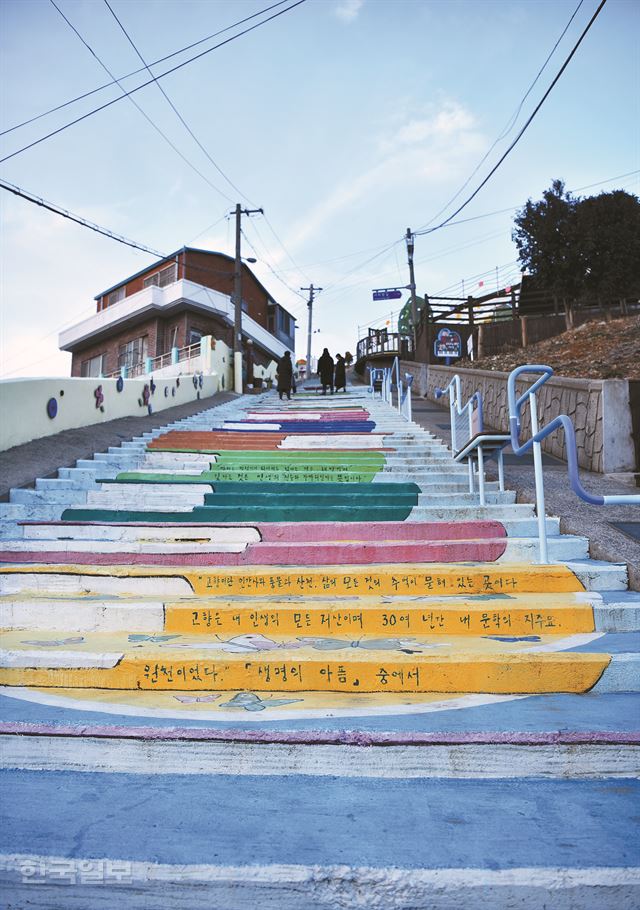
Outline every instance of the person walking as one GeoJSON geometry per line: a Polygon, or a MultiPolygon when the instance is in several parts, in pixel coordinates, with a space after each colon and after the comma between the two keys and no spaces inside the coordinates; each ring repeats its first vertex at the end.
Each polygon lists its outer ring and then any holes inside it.
{"type": "Polygon", "coordinates": [[[341,388],[346,394],[346,376],[345,359],[339,352],[336,356],[335,373],[335,389],[337,393],[341,388]]]}
{"type": "Polygon", "coordinates": [[[326,395],[326,389],[329,387],[332,394],[334,390],[334,361],[326,347],[318,361],[318,373],[323,389],[323,395],[326,395]]]}
{"type": "Polygon", "coordinates": [[[277,388],[280,400],[284,399],[282,394],[286,393],[288,400],[291,400],[291,392],[293,377],[293,366],[290,352],[286,351],[282,358],[278,361],[277,374],[278,379],[277,384],[277,388]]]}

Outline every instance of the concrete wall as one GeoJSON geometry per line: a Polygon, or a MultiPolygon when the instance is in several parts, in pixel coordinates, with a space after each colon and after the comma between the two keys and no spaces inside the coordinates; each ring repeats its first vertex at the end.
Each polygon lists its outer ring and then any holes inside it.
{"type": "MultiPolygon", "coordinates": [[[[636,457],[630,403],[630,385],[628,380],[589,380],[552,377],[538,392],[538,408],[540,423],[546,424],[559,414],[567,414],[574,422],[580,467],[602,473],[620,473],[637,471],[636,457]]],[[[428,365],[427,397],[435,401],[435,388],[444,388],[456,373],[460,375],[464,400],[476,391],[482,392],[485,425],[503,432],[508,432],[507,373],[428,365]]],[[[543,450],[566,461],[563,432],[555,432],[543,442],[543,450]]],[[[530,420],[528,407],[524,406],[522,439],[530,438],[530,420]]],[[[521,380],[517,385],[518,394],[522,394],[530,383],[521,380]]]]}
{"type": "MultiPolygon", "coordinates": [[[[32,440],[48,436],[69,429],[101,423],[125,416],[146,415],[148,410],[142,399],[144,388],[150,384],[151,376],[124,380],[123,390],[118,393],[115,379],[56,377],[47,378],[0,380],[0,451],[32,440]],[[47,413],[47,403],[52,398],[57,402],[57,415],[51,419],[47,413]],[[101,405],[95,394],[99,386],[102,390],[103,398],[101,405]]],[[[175,377],[158,377],[155,381],[155,390],[148,401],[155,412],[202,397],[213,395],[221,386],[221,373],[202,376],[202,388],[195,389],[191,375],[179,377],[179,386],[175,377]]],[[[232,386],[225,382],[227,390],[232,386]]]]}

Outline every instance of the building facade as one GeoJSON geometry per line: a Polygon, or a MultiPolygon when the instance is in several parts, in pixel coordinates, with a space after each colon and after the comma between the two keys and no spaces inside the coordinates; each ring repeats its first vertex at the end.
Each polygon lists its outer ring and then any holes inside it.
{"type": "MultiPolygon", "coordinates": [[[[180,250],[116,284],[96,297],[96,313],[59,334],[59,348],[72,353],[72,376],[110,376],[124,371],[126,375],[137,375],[170,361],[172,351],[182,351],[209,335],[232,346],[234,318],[233,293],[235,259],[225,254],[185,247],[180,250]]],[[[285,350],[295,351],[295,319],[287,310],[277,303],[247,265],[242,263],[242,321],[243,343],[252,342],[254,363],[264,365],[282,356],[285,350]]]]}

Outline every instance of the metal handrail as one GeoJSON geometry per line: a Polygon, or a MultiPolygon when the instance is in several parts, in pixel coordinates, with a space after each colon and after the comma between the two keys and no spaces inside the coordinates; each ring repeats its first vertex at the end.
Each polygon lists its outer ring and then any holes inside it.
{"type": "MultiPolygon", "coordinates": [[[[456,373],[444,389],[436,388],[435,393],[436,400],[440,398],[448,391],[449,401],[451,436],[451,443],[454,457],[463,450],[472,438],[484,431],[484,425],[482,396],[479,391],[474,392],[466,402],[462,404],[462,390],[460,376],[456,373]],[[467,426],[465,439],[458,439],[458,418],[464,418],[466,414],[467,426]]],[[[483,507],[486,503],[485,468],[484,464],[485,454],[481,443],[477,447],[477,471],[479,503],[483,507]]],[[[469,493],[475,494],[475,481],[473,457],[470,453],[467,460],[469,493]]],[[[501,448],[497,454],[498,464],[499,486],[500,491],[504,492],[504,469],[503,452],[501,448]]]]}
{"type": "Polygon", "coordinates": [[[536,509],[538,516],[540,555],[540,561],[546,564],[548,560],[541,442],[560,428],[564,430],[567,462],[570,485],[573,490],[583,501],[593,505],[640,505],[640,494],[604,495],[594,495],[585,490],[580,480],[575,431],[572,421],[567,415],[559,415],[541,429],[538,422],[536,392],[553,376],[553,370],[550,366],[529,364],[513,369],[508,378],[508,395],[509,421],[512,451],[517,455],[522,455],[533,449],[536,490],[536,509]],[[519,439],[521,428],[521,408],[528,401],[530,410],[531,422],[531,438],[522,444],[519,439]],[[541,374],[528,388],[523,394],[517,397],[516,381],[522,373],[541,374]]]}
{"type": "Polygon", "coordinates": [[[474,392],[465,403],[461,405],[462,397],[461,381],[459,375],[455,374],[445,389],[435,388],[435,398],[439,399],[449,392],[449,402],[451,425],[452,446],[454,454],[460,451],[469,439],[478,433],[484,430],[482,395],[479,391],[474,392]],[[468,437],[458,445],[456,416],[462,417],[467,411],[468,423],[468,437]]]}
{"type": "Polygon", "coordinates": [[[375,396],[375,385],[378,381],[381,385],[380,392],[382,400],[393,406],[393,395],[394,387],[397,391],[397,408],[401,416],[410,422],[412,418],[412,396],[411,389],[414,377],[408,373],[404,373],[404,382],[400,373],[399,359],[396,355],[390,368],[369,367],[369,393],[375,396]],[[395,386],[394,383],[394,372],[395,374],[395,386]]]}

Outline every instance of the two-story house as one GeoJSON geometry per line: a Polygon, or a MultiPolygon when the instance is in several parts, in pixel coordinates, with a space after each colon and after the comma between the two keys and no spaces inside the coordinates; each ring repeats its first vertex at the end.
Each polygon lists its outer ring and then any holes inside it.
{"type": "MultiPolygon", "coordinates": [[[[143,373],[147,362],[197,343],[201,337],[209,335],[232,346],[234,318],[233,290],[235,259],[225,254],[186,247],[112,286],[96,296],[96,314],[59,333],[59,348],[73,353],[71,376],[109,376],[125,369],[130,376],[143,373]]],[[[286,349],[293,352],[295,344],[295,318],[277,302],[244,262],[242,268],[242,322],[243,342],[252,341],[254,363],[264,365],[281,357],[286,349]]]]}

